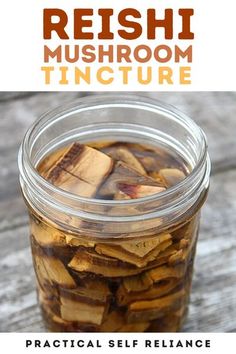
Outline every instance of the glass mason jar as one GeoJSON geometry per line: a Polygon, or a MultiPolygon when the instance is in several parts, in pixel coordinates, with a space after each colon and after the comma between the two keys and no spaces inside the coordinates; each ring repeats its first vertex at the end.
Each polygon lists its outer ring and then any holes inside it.
{"type": "Polygon", "coordinates": [[[206,198],[209,185],[210,164],[205,136],[201,129],[187,116],[170,106],[151,99],[137,96],[116,94],[85,97],[72,104],[61,107],[44,115],[27,131],[19,153],[20,182],[24,198],[29,211],[32,254],[37,282],[38,298],[47,328],[52,331],[143,332],[168,332],[180,330],[187,313],[196,245],[198,234],[200,210],[206,198]],[[41,160],[51,152],[75,141],[83,143],[104,140],[124,141],[165,147],[183,157],[188,164],[190,172],[186,178],[164,192],[136,199],[124,200],[105,200],[80,197],[56,187],[40,176],[36,168],[41,160]],[[161,239],[166,239],[166,234],[170,243],[168,247],[153,254],[149,261],[143,262],[137,266],[128,262],[123,262],[120,258],[104,256],[98,250],[104,247],[123,249],[152,244],[161,239]]]}

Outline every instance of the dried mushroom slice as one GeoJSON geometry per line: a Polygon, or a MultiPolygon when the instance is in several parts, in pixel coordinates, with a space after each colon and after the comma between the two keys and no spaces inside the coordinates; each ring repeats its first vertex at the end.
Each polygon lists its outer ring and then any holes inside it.
{"type": "Polygon", "coordinates": [[[65,147],[58,149],[42,160],[39,164],[37,168],[38,168],[38,170],[43,177],[47,176],[48,173],[57,163],[68,151],[71,148],[65,147]]]}
{"type": "Polygon", "coordinates": [[[133,292],[137,292],[144,291],[148,289],[152,286],[153,282],[146,272],[143,273],[137,276],[133,276],[125,278],[123,281],[123,286],[126,292],[128,293],[133,292]]]}
{"type": "Polygon", "coordinates": [[[148,185],[152,186],[161,187],[156,181],[151,178],[147,176],[143,175],[123,162],[119,161],[115,164],[112,172],[100,188],[98,192],[98,195],[103,198],[114,198],[114,195],[121,190],[119,187],[120,184],[143,185],[148,185]]]}
{"type": "Polygon", "coordinates": [[[113,258],[102,256],[98,254],[86,251],[78,251],[68,265],[71,268],[79,272],[87,272],[102,275],[105,277],[123,277],[132,275],[140,273],[142,270],[113,258]]]}
{"type": "Polygon", "coordinates": [[[159,171],[159,175],[162,180],[164,184],[167,188],[171,187],[182,181],[182,180],[186,178],[186,176],[181,170],[174,168],[167,168],[163,169],[160,169],[159,171]]]}
{"type": "Polygon", "coordinates": [[[167,189],[164,187],[158,186],[140,185],[136,185],[123,183],[119,183],[119,187],[120,191],[124,193],[130,197],[132,199],[142,198],[148,196],[153,195],[164,191],[167,189]]]}
{"type": "MultiPolygon", "coordinates": [[[[139,154],[135,154],[136,156],[142,164],[149,175],[150,175],[160,169],[162,164],[162,159],[157,159],[156,155],[152,154],[152,156],[145,155],[143,156],[139,154]]],[[[154,178],[155,180],[155,177],[154,178]]]]}
{"type": "Polygon", "coordinates": [[[125,324],[124,317],[120,312],[114,310],[105,317],[103,322],[100,327],[100,332],[115,332],[117,331],[125,324]]]}
{"type": "Polygon", "coordinates": [[[117,302],[120,306],[124,306],[133,302],[144,300],[151,300],[159,298],[165,295],[166,295],[172,291],[178,286],[179,282],[179,280],[174,278],[168,278],[170,279],[165,279],[165,280],[155,284],[150,288],[144,291],[128,293],[125,289],[123,285],[120,286],[118,290],[116,295],[117,297],[117,302]]]}
{"type": "Polygon", "coordinates": [[[86,142],[86,146],[90,146],[90,147],[98,150],[102,150],[108,148],[113,145],[115,144],[115,142],[111,140],[103,140],[101,141],[96,141],[86,142]]]}
{"type": "Polygon", "coordinates": [[[37,223],[34,221],[32,219],[30,223],[31,233],[38,244],[42,247],[53,247],[58,246],[58,247],[66,245],[65,244],[65,234],[54,227],[51,227],[42,223],[37,223]]]}
{"type": "Polygon", "coordinates": [[[188,248],[188,247],[190,244],[190,240],[188,239],[184,239],[184,238],[180,240],[179,244],[179,248],[182,249],[188,248]]]}
{"type": "Polygon", "coordinates": [[[182,249],[181,249],[175,253],[174,254],[170,256],[168,263],[170,266],[174,266],[181,263],[185,261],[187,253],[187,252],[182,249]]]}
{"type": "Polygon", "coordinates": [[[95,246],[95,242],[94,242],[90,240],[86,240],[86,238],[75,237],[75,236],[70,235],[66,235],[66,244],[67,244],[73,247],[78,247],[82,246],[88,248],[93,248],[95,246]]]}
{"type": "Polygon", "coordinates": [[[157,235],[149,239],[135,243],[134,241],[126,242],[124,242],[120,245],[122,249],[139,257],[142,258],[146,256],[158,246],[163,242],[167,241],[171,239],[171,235],[169,234],[160,234],[162,235],[157,235]]]}
{"type": "Polygon", "coordinates": [[[54,313],[50,307],[46,306],[42,303],[41,305],[43,309],[43,310],[47,316],[48,316],[50,320],[54,322],[58,325],[65,327],[72,324],[72,322],[66,321],[61,318],[61,317],[54,313]]]}
{"type": "Polygon", "coordinates": [[[67,151],[47,173],[42,175],[53,184],[67,191],[86,197],[91,197],[95,195],[98,188],[111,171],[114,163],[110,157],[97,150],[78,143],[75,143],[69,147],[67,151]]]}
{"type": "Polygon", "coordinates": [[[46,268],[42,257],[36,254],[34,254],[34,262],[36,275],[38,282],[39,286],[43,289],[45,289],[45,286],[49,285],[53,285],[52,282],[51,278],[50,278],[46,268]]]}
{"type": "Polygon", "coordinates": [[[119,191],[114,195],[114,200],[130,200],[131,198],[131,197],[124,193],[125,192],[119,191]]]}
{"type": "Polygon", "coordinates": [[[163,184],[163,181],[158,172],[159,171],[152,171],[154,172],[150,172],[149,175],[151,177],[158,183],[161,185],[163,184]]]}
{"type": "Polygon", "coordinates": [[[191,240],[187,240],[184,239],[180,240],[178,244],[177,243],[177,248],[175,252],[170,256],[169,261],[168,260],[169,265],[174,266],[181,263],[186,263],[186,266],[191,256],[195,250],[197,231],[193,236],[191,240]]]}
{"type": "Polygon", "coordinates": [[[138,267],[142,267],[146,266],[149,262],[154,261],[159,253],[169,247],[172,243],[170,234],[167,234],[160,237],[155,240],[144,241],[136,243],[128,242],[130,243],[123,243],[120,245],[98,244],[95,248],[97,253],[116,258],[124,262],[133,264],[138,267]]]}
{"type": "Polygon", "coordinates": [[[182,290],[176,292],[171,294],[154,300],[144,301],[139,301],[132,303],[128,306],[127,317],[127,322],[132,323],[138,321],[149,321],[154,319],[159,318],[166,314],[168,312],[173,310],[178,309],[186,294],[183,288],[182,290]]]}
{"type": "Polygon", "coordinates": [[[97,325],[99,325],[102,323],[104,314],[106,310],[106,305],[96,305],[88,304],[83,302],[75,301],[69,299],[65,297],[61,297],[60,299],[61,303],[61,308],[60,310],[62,319],[68,321],[75,321],[85,323],[89,323],[97,325]]]}
{"type": "Polygon", "coordinates": [[[61,289],[60,294],[65,297],[69,298],[72,300],[77,300],[88,303],[106,303],[108,298],[111,294],[111,293],[107,284],[107,283],[99,279],[88,279],[83,282],[82,286],[78,286],[77,288],[73,289],[61,289]]]}
{"type": "Polygon", "coordinates": [[[135,170],[140,173],[144,175],[146,175],[146,172],[144,168],[140,162],[135,156],[128,148],[120,146],[113,146],[107,149],[106,150],[106,154],[110,156],[113,159],[118,161],[122,161],[135,170]]]}
{"type": "Polygon", "coordinates": [[[147,275],[151,278],[154,283],[162,280],[168,278],[180,278],[184,275],[185,269],[186,268],[182,266],[174,267],[166,266],[163,266],[155,268],[147,271],[147,275]]]}
{"type": "Polygon", "coordinates": [[[39,256],[35,255],[37,270],[43,279],[44,279],[50,283],[52,282],[66,288],[75,288],[76,284],[74,280],[66,269],[63,263],[58,259],[54,257],[50,257],[45,255],[43,256],[39,256]]]}

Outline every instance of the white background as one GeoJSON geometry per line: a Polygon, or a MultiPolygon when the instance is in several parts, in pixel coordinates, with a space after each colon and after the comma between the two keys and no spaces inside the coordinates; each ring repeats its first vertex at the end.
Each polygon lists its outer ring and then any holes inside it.
{"type": "MultiPolygon", "coordinates": [[[[149,0],[121,0],[117,1],[103,0],[33,0],[8,0],[1,3],[0,20],[1,51],[0,62],[0,90],[16,91],[21,90],[33,91],[40,90],[57,90],[61,91],[72,90],[157,90],[228,90],[232,91],[236,90],[236,43],[235,36],[236,32],[235,7],[235,0],[161,0],[157,1],[149,0]],[[129,7],[134,7],[138,9],[153,8],[159,9],[160,13],[165,8],[195,8],[195,14],[192,20],[192,29],[195,34],[195,40],[191,41],[193,44],[192,85],[165,85],[161,86],[154,82],[150,85],[138,85],[133,74],[129,84],[125,86],[118,79],[111,85],[102,85],[95,82],[91,85],[86,84],[80,85],[74,85],[72,79],[70,85],[59,85],[58,79],[53,80],[54,84],[44,85],[44,76],[40,69],[43,64],[43,41],[42,25],[43,19],[42,12],[43,8],[57,7],[65,10],[71,15],[74,8],[83,7],[88,7],[98,8],[115,6],[116,11],[129,7]]],[[[61,41],[54,35],[54,40],[49,42],[56,45],[65,44],[66,41],[61,41]]],[[[94,29],[98,29],[100,24],[98,15],[94,20],[94,29]]],[[[143,43],[145,37],[132,42],[133,46],[143,43]]],[[[176,39],[168,41],[168,45],[183,42],[176,39]]],[[[96,71],[98,64],[92,64],[92,69],[96,71]]],[[[176,20],[175,31],[179,25],[176,20]]],[[[160,39],[161,45],[166,41],[160,39]]],[[[116,44],[115,40],[110,43],[116,44]]],[[[68,27],[72,25],[72,20],[68,27]]],[[[184,63],[181,65],[189,65],[184,63]]]]}
{"type": "Polygon", "coordinates": [[[0,348],[4,348],[3,354],[10,354],[15,353],[19,354],[28,353],[32,354],[39,353],[49,354],[60,353],[68,354],[77,353],[85,354],[100,353],[115,354],[119,353],[128,354],[141,354],[145,353],[152,354],[162,353],[167,354],[174,354],[172,353],[184,354],[188,353],[193,354],[220,354],[224,353],[231,354],[235,353],[235,349],[234,334],[198,333],[191,334],[177,333],[135,333],[105,333],[101,334],[97,333],[69,333],[65,334],[61,333],[34,334],[30,333],[11,333],[7,334],[0,334],[0,339],[1,343],[0,348]],[[151,340],[153,344],[156,339],[160,342],[165,339],[165,343],[169,343],[169,340],[173,340],[176,343],[179,339],[184,343],[185,339],[192,340],[210,340],[211,348],[180,348],[157,347],[147,348],[145,346],[145,340],[151,340]],[[65,348],[62,346],[59,348],[43,348],[43,343],[47,340],[51,343],[55,340],[76,340],[74,341],[83,340],[85,344],[85,348],[80,348],[76,347],[72,348],[65,348]],[[40,340],[42,348],[35,348],[33,345],[27,348],[26,347],[26,340],[40,340]],[[98,339],[102,347],[100,348],[87,348],[86,345],[90,339],[95,344],[98,339]],[[109,340],[114,340],[116,345],[113,348],[109,347],[109,340]],[[138,344],[134,349],[132,346],[132,340],[137,340],[138,344]],[[119,339],[122,347],[118,347],[117,342],[119,339]],[[132,347],[125,347],[126,343],[132,347]]]}

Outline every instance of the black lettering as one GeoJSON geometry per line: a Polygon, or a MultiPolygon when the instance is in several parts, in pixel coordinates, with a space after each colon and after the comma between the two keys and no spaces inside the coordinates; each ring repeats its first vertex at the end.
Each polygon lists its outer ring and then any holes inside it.
{"type": "Polygon", "coordinates": [[[28,346],[32,345],[32,341],[30,340],[26,340],[26,347],[30,347],[28,346]]]}
{"type": "Polygon", "coordinates": [[[114,347],[115,346],[114,341],[115,340],[109,340],[108,344],[109,342],[109,347],[114,347]]]}
{"type": "Polygon", "coordinates": [[[34,344],[35,348],[37,347],[41,347],[41,343],[40,340],[35,340],[35,346],[34,344]]]}
{"type": "Polygon", "coordinates": [[[82,340],[78,340],[77,345],[77,346],[81,348],[82,347],[84,347],[84,341],[82,340]]]}
{"type": "Polygon", "coordinates": [[[183,347],[183,345],[181,341],[179,340],[176,345],[176,347],[183,347]]]}
{"type": "Polygon", "coordinates": [[[43,347],[49,347],[50,349],[50,345],[48,340],[47,339],[44,343],[43,347]]]}
{"type": "Polygon", "coordinates": [[[202,347],[202,340],[197,340],[195,344],[197,348],[198,347],[202,347]]]}
{"type": "Polygon", "coordinates": [[[151,340],[145,340],[145,347],[150,347],[151,349],[151,340]]]}
{"type": "Polygon", "coordinates": [[[210,340],[206,340],[205,345],[206,348],[210,348],[211,347],[210,342],[210,340]]]}
{"type": "Polygon", "coordinates": [[[93,342],[90,340],[89,339],[87,346],[88,347],[94,347],[93,342]]]}
{"type": "Polygon", "coordinates": [[[186,347],[192,347],[193,342],[191,341],[193,340],[186,340],[186,347]]]}
{"type": "Polygon", "coordinates": [[[54,340],[53,342],[53,346],[56,347],[60,347],[60,341],[58,340],[54,340]]]}

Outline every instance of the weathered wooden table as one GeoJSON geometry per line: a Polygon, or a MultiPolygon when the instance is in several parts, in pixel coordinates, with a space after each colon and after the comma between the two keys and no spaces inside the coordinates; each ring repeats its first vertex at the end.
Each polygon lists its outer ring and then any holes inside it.
{"type": "MultiPolygon", "coordinates": [[[[195,267],[195,271],[189,316],[184,328],[188,332],[236,332],[236,93],[180,93],[150,93],[150,95],[172,104],[189,114],[206,132],[209,143],[209,150],[213,164],[210,194],[202,213],[202,223],[195,267]]],[[[40,313],[36,301],[35,285],[28,236],[27,215],[19,188],[17,162],[17,153],[19,146],[27,127],[43,112],[64,102],[73,100],[78,97],[80,93],[36,93],[8,98],[4,97],[0,103],[0,276],[0,332],[44,331],[40,313]]]]}

